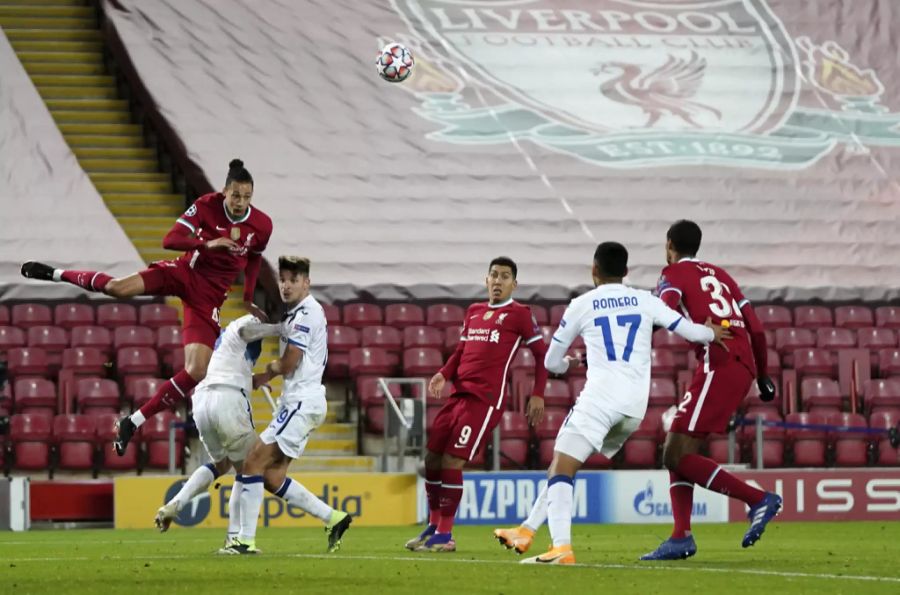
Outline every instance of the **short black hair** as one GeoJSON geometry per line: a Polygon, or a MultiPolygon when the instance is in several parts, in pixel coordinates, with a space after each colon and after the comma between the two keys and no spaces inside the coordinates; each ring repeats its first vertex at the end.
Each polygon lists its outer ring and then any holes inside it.
{"type": "Polygon", "coordinates": [[[229,162],[229,169],[226,178],[225,187],[227,188],[232,182],[247,183],[254,185],[253,177],[250,173],[244,166],[244,162],[239,159],[234,159],[229,162]]]}
{"type": "Polygon", "coordinates": [[[492,267],[496,265],[509,267],[511,269],[513,278],[516,279],[517,277],[517,266],[515,262],[510,258],[505,256],[500,256],[492,260],[489,265],[489,272],[492,267]]]}
{"type": "Polygon", "coordinates": [[[667,233],[667,239],[670,240],[675,251],[682,255],[691,257],[696,256],[701,244],[702,234],[700,227],[695,222],[688,220],[680,220],[671,225],[667,233]]]}
{"type": "Polygon", "coordinates": [[[308,258],[295,256],[280,256],[278,261],[279,267],[279,272],[287,271],[293,274],[300,274],[309,277],[310,269],[310,261],[308,258]]]}
{"type": "Polygon", "coordinates": [[[594,262],[600,274],[605,277],[616,278],[622,278],[627,274],[628,254],[627,249],[621,244],[617,242],[603,242],[597,246],[594,255],[594,262]]]}

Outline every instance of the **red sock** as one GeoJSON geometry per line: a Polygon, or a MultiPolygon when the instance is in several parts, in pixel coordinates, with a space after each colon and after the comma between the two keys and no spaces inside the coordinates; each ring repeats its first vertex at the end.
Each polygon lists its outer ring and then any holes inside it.
{"type": "Polygon", "coordinates": [[[677,539],[681,539],[690,534],[694,484],[674,472],[670,472],[670,498],[672,506],[672,511],[674,519],[674,527],[671,537],[677,539]]]}
{"type": "Polygon", "coordinates": [[[441,518],[441,506],[440,502],[442,481],[441,480],[442,470],[431,470],[426,468],[425,473],[425,487],[429,511],[429,525],[437,525],[441,518]]]}
{"type": "Polygon", "coordinates": [[[163,384],[149,402],[139,409],[145,420],[162,411],[175,405],[178,401],[187,399],[190,391],[199,383],[188,374],[186,370],[182,370],[173,377],[163,384]]]}
{"type": "Polygon", "coordinates": [[[86,290],[103,293],[106,286],[112,279],[111,276],[101,272],[88,271],[63,270],[60,276],[62,280],[82,288],[86,290]]]}
{"type": "Polygon", "coordinates": [[[440,494],[441,516],[437,529],[437,533],[451,533],[456,513],[462,497],[463,489],[463,474],[461,469],[442,469],[441,476],[442,485],[440,494]]]}
{"type": "Polygon", "coordinates": [[[751,486],[723,469],[713,460],[697,454],[689,454],[682,457],[676,470],[682,477],[698,485],[725,495],[742,501],[750,506],[757,504],[765,497],[765,492],[751,486]]]}

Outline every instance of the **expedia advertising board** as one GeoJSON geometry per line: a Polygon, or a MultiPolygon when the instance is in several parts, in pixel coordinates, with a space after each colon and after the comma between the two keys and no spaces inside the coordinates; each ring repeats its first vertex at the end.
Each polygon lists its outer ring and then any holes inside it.
{"type": "MultiPolygon", "coordinates": [[[[300,482],[334,508],[346,511],[354,516],[354,526],[405,525],[416,523],[416,475],[407,474],[331,473],[327,474],[290,474],[293,479],[300,482]]],[[[186,478],[168,476],[164,477],[119,477],[115,478],[114,495],[115,508],[114,517],[116,528],[146,528],[151,526],[155,511],[180,489],[186,478]]],[[[192,500],[181,512],[175,522],[177,526],[188,527],[226,528],[228,519],[228,505],[234,475],[217,479],[218,486],[192,500]]],[[[267,494],[261,510],[260,527],[286,527],[321,526],[321,522],[298,508],[288,505],[281,499],[267,494]]]]}
{"type": "MultiPolygon", "coordinates": [[[[579,472],[574,482],[573,523],[671,523],[672,519],[668,493],[669,477],[666,471],[635,471],[591,472],[579,472]]],[[[546,472],[503,472],[499,473],[466,473],[464,483],[465,488],[456,521],[461,524],[517,524],[524,519],[547,480],[546,472]]],[[[728,506],[726,497],[704,490],[695,490],[692,522],[726,522],[728,518],[728,506]]]]}

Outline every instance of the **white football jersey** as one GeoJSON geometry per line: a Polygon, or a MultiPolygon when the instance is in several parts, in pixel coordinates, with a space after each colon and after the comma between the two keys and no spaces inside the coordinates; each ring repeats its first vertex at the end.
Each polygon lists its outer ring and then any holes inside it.
{"type": "Polygon", "coordinates": [[[313,296],[309,295],[285,314],[282,321],[281,344],[281,355],[289,344],[295,345],[303,351],[303,356],[297,369],[284,379],[284,386],[281,398],[283,406],[297,402],[308,396],[325,394],[322,378],[328,358],[327,341],[327,325],[324,310],[313,296]]]}
{"type": "Polygon", "coordinates": [[[241,338],[239,333],[240,329],[250,324],[258,324],[259,320],[248,314],[233,321],[222,331],[215,344],[213,354],[208,367],[206,376],[198,386],[228,385],[245,391],[245,395],[249,395],[252,390],[252,380],[253,368],[261,353],[261,341],[246,342],[241,338]]]}
{"type": "Polygon", "coordinates": [[[585,399],[596,405],[633,417],[642,418],[647,407],[651,374],[651,340],[654,326],[665,327],[691,341],[712,340],[712,331],[701,325],[696,325],[685,319],[650,292],[617,284],[604,284],[575,299],[569,305],[551,342],[551,348],[547,355],[547,362],[565,352],[577,336],[581,335],[585,341],[587,353],[587,379],[583,392],[578,397],[580,406],[585,399]]]}

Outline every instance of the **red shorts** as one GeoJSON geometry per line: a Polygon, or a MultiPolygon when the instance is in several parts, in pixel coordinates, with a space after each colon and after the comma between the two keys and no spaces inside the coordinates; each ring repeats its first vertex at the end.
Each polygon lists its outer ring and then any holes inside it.
{"type": "Polygon", "coordinates": [[[750,371],[739,361],[729,361],[706,373],[702,364],[697,369],[688,390],[679,405],[669,432],[685,434],[697,437],[701,437],[711,433],[725,433],[731,417],[738,408],[747,394],[754,379],[750,371]]]}
{"type": "Polygon", "coordinates": [[[480,448],[489,441],[492,432],[502,419],[502,412],[471,394],[458,393],[452,395],[438,413],[429,432],[426,449],[435,453],[447,454],[470,461],[478,454],[480,448]]]}
{"type": "Polygon", "coordinates": [[[219,310],[226,297],[225,292],[211,286],[200,277],[186,262],[178,260],[153,262],[147,269],[140,272],[145,288],[144,295],[175,296],[181,298],[184,306],[183,337],[184,345],[199,343],[213,348],[221,330],[219,323],[219,310]]]}

